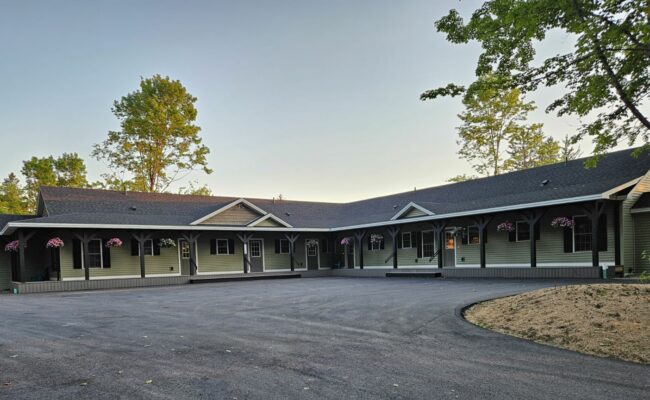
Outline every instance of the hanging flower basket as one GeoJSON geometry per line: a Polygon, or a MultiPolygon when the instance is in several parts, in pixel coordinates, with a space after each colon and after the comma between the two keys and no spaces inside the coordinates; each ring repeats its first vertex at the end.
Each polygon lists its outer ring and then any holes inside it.
{"type": "Polygon", "coordinates": [[[62,239],[58,237],[54,237],[49,240],[48,241],[46,244],[46,248],[53,249],[64,247],[64,243],[62,239]]]}
{"type": "Polygon", "coordinates": [[[162,238],[164,239],[160,239],[159,244],[158,242],[159,247],[164,248],[171,248],[176,247],[176,243],[173,239],[169,238],[162,238]]]}
{"type": "Polygon", "coordinates": [[[512,222],[508,221],[505,221],[497,225],[497,231],[502,232],[511,232],[515,231],[515,226],[512,222]]]}
{"type": "Polygon", "coordinates": [[[342,239],[340,243],[343,246],[347,246],[352,244],[353,242],[353,241],[352,237],[346,237],[342,239]]]}
{"type": "Polygon", "coordinates": [[[108,248],[113,248],[122,247],[123,243],[120,238],[112,238],[108,240],[105,245],[108,248]]]}
{"type": "Polygon", "coordinates": [[[314,248],[318,246],[318,240],[314,239],[310,239],[306,241],[306,246],[309,248],[314,248]]]}
{"type": "Polygon", "coordinates": [[[4,249],[7,252],[18,252],[20,244],[19,240],[14,240],[6,245],[4,249]]]}
{"type": "Polygon", "coordinates": [[[375,244],[380,243],[384,240],[384,236],[381,234],[371,234],[370,239],[371,243],[375,244]]]}
{"type": "Polygon", "coordinates": [[[573,228],[574,224],[574,222],[572,218],[564,217],[555,217],[551,222],[551,226],[554,228],[573,228]]]}

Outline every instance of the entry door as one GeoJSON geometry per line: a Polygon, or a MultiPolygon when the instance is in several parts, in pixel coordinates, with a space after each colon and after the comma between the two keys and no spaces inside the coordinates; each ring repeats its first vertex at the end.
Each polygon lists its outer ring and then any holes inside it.
{"type": "Polygon", "coordinates": [[[251,239],[249,242],[249,251],[248,253],[250,261],[250,272],[263,272],[264,268],[263,266],[264,262],[263,245],[263,241],[259,239],[251,239]]]}
{"type": "Polygon", "coordinates": [[[190,275],[190,247],[189,242],[183,239],[179,239],[178,243],[179,243],[178,247],[179,255],[179,267],[182,275],[190,275]]]}
{"type": "Polygon", "coordinates": [[[444,256],[443,260],[444,262],[444,266],[455,266],[456,250],[455,236],[453,232],[447,230],[445,233],[444,256]]]}
{"type": "Polygon", "coordinates": [[[307,270],[315,270],[319,269],[320,265],[319,254],[320,254],[319,247],[319,240],[313,240],[307,239],[305,244],[306,258],[307,270]]]}

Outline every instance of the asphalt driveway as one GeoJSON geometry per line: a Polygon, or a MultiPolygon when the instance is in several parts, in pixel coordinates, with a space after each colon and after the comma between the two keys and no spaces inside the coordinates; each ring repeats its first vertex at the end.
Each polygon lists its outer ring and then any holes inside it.
{"type": "Polygon", "coordinates": [[[255,281],[125,290],[0,297],[0,397],[15,399],[112,399],[116,398],[213,399],[357,398],[488,399],[539,399],[560,398],[583,399],[646,399],[650,390],[650,367],[582,355],[505,336],[475,327],[457,317],[458,307],[477,300],[558,284],[553,282],[472,281],[464,280],[322,278],[279,281],[255,281]]]}

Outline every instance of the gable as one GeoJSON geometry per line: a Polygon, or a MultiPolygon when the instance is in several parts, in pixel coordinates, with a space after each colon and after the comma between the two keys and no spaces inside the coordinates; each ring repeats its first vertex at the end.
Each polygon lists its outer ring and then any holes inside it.
{"type": "Polygon", "coordinates": [[[422,216],[428,215],[426,213],[421,210],[417,208],[413,207],[399,218],[400,219],[410,218],[422,216]]]}
{"type": "Polygon", "coordinates": [[[223,211],[200,222],[201,225],[225,225],[246,226],[263,215],[242,203],[239,203],[223,211]]]}
{"type": "Polygon", "coordinates": [[[285,226],[281,224],[274,220],[274,219],[269,218],[262,221],[257,224],[255,224],[255,226],[262,227],[281,227],[285,226]]]}

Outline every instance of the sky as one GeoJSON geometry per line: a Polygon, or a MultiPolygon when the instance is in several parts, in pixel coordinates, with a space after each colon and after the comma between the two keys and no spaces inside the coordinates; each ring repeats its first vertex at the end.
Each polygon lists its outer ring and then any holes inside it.
{"type": "MultiPolygon", "coordinates": [[[[113,101],[138,88],[140,78],[159,74],[179,80],[196,98],[202,141],[212,150],[207,161],[214,171],[210,176],[195,171],[187,178],[208,184],[216,195],[269,198],[280,194],[292,200],[349,201],[438,185],[453,175],[472,172],[469,164],[457,156],[456,131],[462,106],[459,98],[422,102],[418,98],[423,91],[450,83],[471,83],[480,49],[479,45],[451,45],[434,28],[434,21],[455,7],[467,17],[480,1],[405,0],[251,1],[24,1],[0,0],[0,176],[19,171],[24,159],[75,152],[86,160],[90,181],[109,171],[105,163],[91,158],[92,145],[104,141],[109,130],[119,130],[119,122],[111,112],[113,101]]],[[[539,105],[529,121],[544,123],[546,133],[558,139],[577,131],[579,120],[544,114],[544,108],[562,92],[546,88],[528,97],[539,105]]],[[[553,55],[571,46],[571,37],[553,32],[539,49],[538,56],[553,55]]],[[[586,155],[592,149],[588,141],[581,144],[586,155]]]]}

